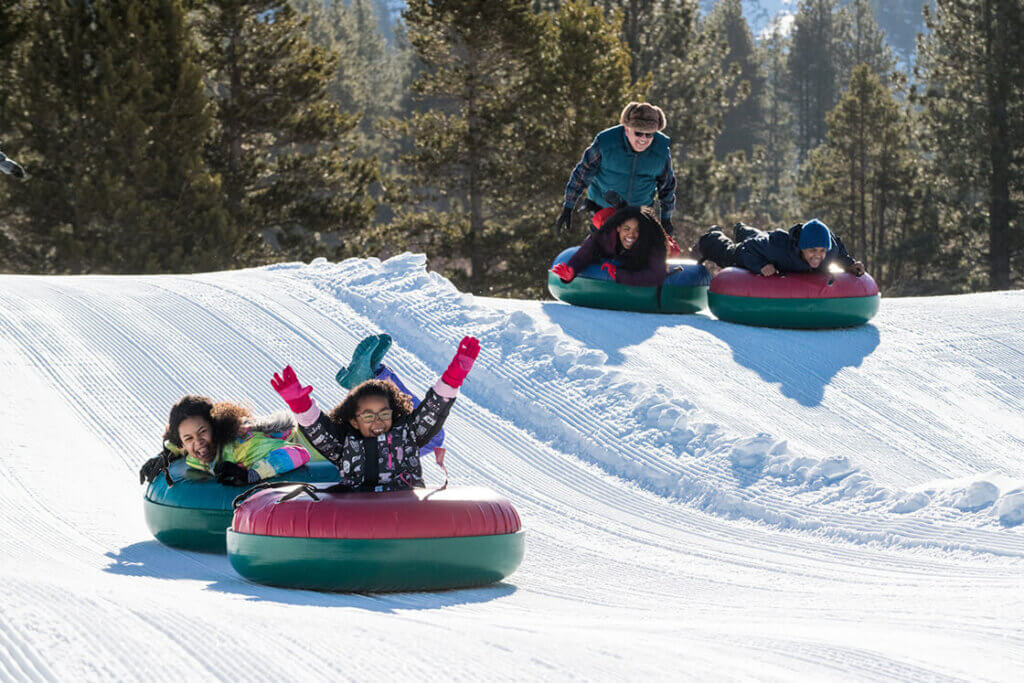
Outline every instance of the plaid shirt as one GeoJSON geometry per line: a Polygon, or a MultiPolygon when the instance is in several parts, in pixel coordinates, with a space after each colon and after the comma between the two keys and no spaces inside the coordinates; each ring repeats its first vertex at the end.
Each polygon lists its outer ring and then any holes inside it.
{"type": "MultiPolygon", "coordinates": [[[[597,145],[592,143],[584,152],[581,160],[575,167],[565,188],[565,198],[563,203],[565,207],[575,208],[580,198],[586,191],[590,184],[601,168],[601,152],[597,145]]],[[[658,196],[662,217],[670,217],[675,207],[677,182],[672,167],[670,154],[664,169],[656,178],[656,183],[658,190],[658,196]]]]}

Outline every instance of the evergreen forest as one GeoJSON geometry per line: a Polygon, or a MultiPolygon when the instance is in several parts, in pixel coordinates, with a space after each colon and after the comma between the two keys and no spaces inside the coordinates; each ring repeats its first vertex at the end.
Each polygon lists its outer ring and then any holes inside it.
{"type": "Polygon", "coordinates": [[[755,36],[738,0],[407,0],[0,0],[0,150],[25,167],[26,179],[0,176],[0,272],[55,274],[175,273],[231,269],[285,261],[427,253],[430,267],[476,295],[542,298],[552,257],[585,236],[584,213],[565,237],[553,231],[569,174],[597,132],[614,125],[627,101],[649,101],[665,110],[678,189],[673,223],[684,250],[712,224],[784,228],[817,216],[833,229],[889,295],[943,294],[1024,287],[1024,0],[798,0],[788,22],[773,22],[755,36]],[[902,29],[888,36],[882,20],[898,16],[902,29]]]}

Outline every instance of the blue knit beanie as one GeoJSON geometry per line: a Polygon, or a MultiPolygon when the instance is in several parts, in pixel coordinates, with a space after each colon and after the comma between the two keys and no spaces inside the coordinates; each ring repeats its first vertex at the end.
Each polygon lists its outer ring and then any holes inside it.
{"type": "Polygon", "coordinates": [[[824,248],[829,251],[832,246],[832,241],[830,232],[827,226],[817,219],[812,219],[803,224],[798,242],[798,249],[824,248]]]}

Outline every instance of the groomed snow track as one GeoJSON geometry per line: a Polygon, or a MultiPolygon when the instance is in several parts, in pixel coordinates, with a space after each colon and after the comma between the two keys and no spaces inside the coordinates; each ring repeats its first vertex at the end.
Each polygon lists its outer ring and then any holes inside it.
{"type": "Polygon", "coordinates": [[[798,332],[746,328],[699,316],[659,316],[578,309],[556,303],[473,299],[427,271],[423,257],[408,254],[383,262],[367,259],[190,276],[57,278],[0,276],[0,540],[0,680],[140,679],[317,680],[432,677],[465,679],[1013,679],[1024,663],[1024,344],[1024,292],[886,301],[874,324],[853,330],[798,332]],[[341,400],[332,376],[363,336],[386,331],[396,339],[387,361],[420,392],[436,379],[463,334],[479,336],[483,350],[448,423],[449,466],[455,482],[485,484],[513,500],[528,531],[525,563],[504,583],[482,589],[421,594],[345,595],[282,590],[245,583],[222,557],[175,551],[152,541],[142,519],[138,464],[157,451],[168,407],[185,392],[247,402],[256,413],[280,409],[269,375],[290,362],[325,406],[341,400]]]}

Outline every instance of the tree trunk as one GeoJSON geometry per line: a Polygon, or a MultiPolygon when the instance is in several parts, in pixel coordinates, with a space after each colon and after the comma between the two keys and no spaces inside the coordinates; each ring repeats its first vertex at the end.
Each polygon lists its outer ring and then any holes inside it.
{"type": "Polygon", "coordinates": [[[466,241],[467,251],[470,257],[469,289],[473,294],[480,294],[481,282],[484,268],[481,247],[479,240],[483,230],[482,204],[479,171],[481,132],[477,109],[477,93],[472,74],[477,73],[477,55],[474,47],[468,46],[467,68],[470,75],[467,90],[468,160],[470,223],[466,241]]]}
{"type": "Polygon", "coordinates": [[[230,84],[226,107],[229,112],[224,124],[228,147],[228,175],[225,185],[229,208],[233,218],[239,224],[243,224],[242,209],[244,189],[241,177],[242,136],[239,127],[239,96],[242,88],[239,49],[240,35],[243,29],[244,18],[233,7],[233,14],[230,18],[232,29],[227,55],[229,80],[230,84]]]}
{"type": "Polygon", "coordinates": [[[1007,115],[1007,104],[1010,95],[1009,68],[1000,60],[1010,47],[1007,31],[1009,24],[1004,0],[983,0],[983,17],[985,36],[986,63],[985,68],[986,93],[988,105],[989,188],[989,288],[994,289],[1009,289],[1010,247],[1009,240],[1012,209],[1010,198],[1010,155],[1012,150],[1007,115]]]}

